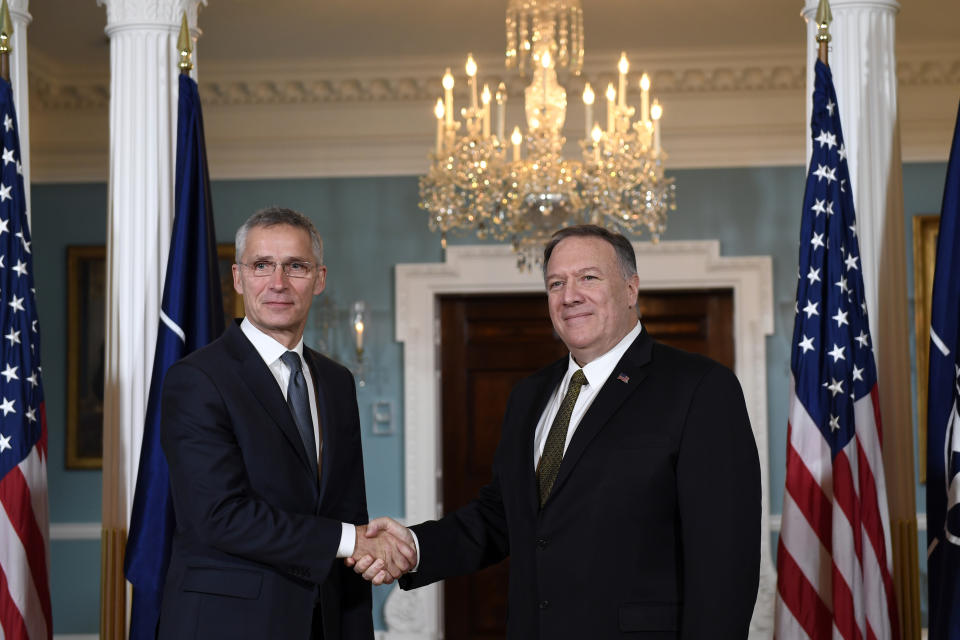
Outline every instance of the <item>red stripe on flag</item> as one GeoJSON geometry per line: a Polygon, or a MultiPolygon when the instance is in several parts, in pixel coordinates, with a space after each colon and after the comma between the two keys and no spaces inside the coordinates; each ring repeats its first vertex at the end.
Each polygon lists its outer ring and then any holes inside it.
{"type": "Polygon", "coordinates": [[[816,589],[808,580],[780,540],[778,544],[777,566],[778,576],[778,590],[782,599],[797,621],[812,640],[829,640],[832,635],[832,624],[830,611],[819,595],[816,589]]]}
{"type": "MultiPolygon", "coordinates": [[[[834,478],[834,491],[835,503],[840,507],[849,523],[852,534],[854,547],[853,551],[858,565],[862,565],[862,533],[860,523],[861,507],[859,498],[856,492],[852,469],[845,450],[839,453],[833,460],[834,478]]],[[[833,557],[837,557],[837,550],[832,549],[833,557]]],[[[858,443],[855,439],[853,442],[859,451],[858,443]]]]}
{"type": "Polygon", "coordinates": [[[0,566],[0,625],[2,628],[4,637],[8,640],[29,640],[28,632],[24,620],[20,611],[13,600],[9,590],[7,578],[2,566],[0,566]]]}
{"type": "Polygon", "coordinates": [[[29,488],[19,467],[14,467],[0,482],[0,501],[8,515],[10,521],[25,549],[28,564],[39,598],[48,629],[52,629],[52,621],[51,602],[46,557],[46,544],[45,537],[39,527],[31,504],[29,488]]]}
{"type": "Polygon", "coordinates": [[[865,455],[861,452],[860,457],[861,474],[862,517],[864,528],[877,557],[887,603],[887,613],[890,621],[891,637],[895,640],[899,637],[899,626],[895,592],[891,573],[886,561],[886,544],[875,478],[869,469],[865,455]]]}
{"type": "Polygon", "coordinates": [[[862,636],[856,620],[854,605],[853,592],[834,562],[832,569],[833,601],[833,618],[834,624],[840,635],[847,640],[861,640],[862,636]]]}
{"type": "Polygon", "coordinates": [[[832,526],[832,504],[825,494],[817,481],[812,475],[788,439],[787,453],[786,489],[808,521],[825,548],[829,550],[832,545],[830,534],[832,526]]]}

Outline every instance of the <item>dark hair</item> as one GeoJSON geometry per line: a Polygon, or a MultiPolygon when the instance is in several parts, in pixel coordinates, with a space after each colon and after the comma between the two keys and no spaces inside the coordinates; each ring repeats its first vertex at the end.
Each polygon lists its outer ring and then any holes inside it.
{"type": "Polygon", "coordinates": [[[626,279],[637,274],[635,252],[629,240],[621,234],[613,232],[603,227],[592,224],[583,224],[562,228],[554,232],[544,249],[542,266],[545,279],[548,261],[555,247],[563,240],[570,237],[592,237],[604,240],[614,248],[622,276],[626,279]]]}
{"type": "Polygon", "coordinates": [[[240,261],[245,249],[246,236],[251,229],[259,227],[270,227],[278,225],[286,225],[305,230],[310,236],[314,256],[318,265],[323,265],[323,250],[322,239],[316,228],[308,217],[303,214],[288,208],[274,206],[259,210],[249,217],[246,221],[236,232],[235,240],[236,262],[240,261]]]}

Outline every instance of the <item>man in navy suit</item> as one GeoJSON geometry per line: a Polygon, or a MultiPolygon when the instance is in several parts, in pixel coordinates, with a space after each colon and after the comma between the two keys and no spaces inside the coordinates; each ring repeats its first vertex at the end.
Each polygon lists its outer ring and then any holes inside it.
{"type": "MultiPolygon", "coordinates": [[[[386,517],[371,522],[366,535],[387,531],[418,546],[419,566],[399,581],[407,589],[475,571],[510,556],[507,637],[516,640],[636,638],[739,640],[747,637],[759,582],[761,494],[758,454],[739,383],[731,371],[709,359],[668,347],[652,340],[637,318],[638,277],[633,249],[626,237],[586,224],[557,231],[543,253],[549,311],[554,328],[571,355],[516,384],[508,403],[490,480],[474,501],[436,521],[413,526],[412,533],[386,517]]],[[[372,555],[357,561],[354,569],[375,582],[389,582],[392,577],[372,555]]]]}
{"type": "Polygon", "coordinates": [[[162,400],[161,440],[169,466],[176,522],[171,559],[164,590],[159,635],[161,639],[273,638],[338,640],[373,637],[370,587],[335,559],[366,555],[381,558],[392,578],[411,566],[415,551],[393,538],[368,538],[363,534],[367,517],[359,421],[353,377],[347,369],[303,345],[302,338],[313,296],[323,292],[326,277],[321,238],[308,218],[290,209],[272,208],[255,213],[237,232],[233,287],[243,296],[246,318],[229,326],[222,337],[173,365],[165,376],[162,400]]]}

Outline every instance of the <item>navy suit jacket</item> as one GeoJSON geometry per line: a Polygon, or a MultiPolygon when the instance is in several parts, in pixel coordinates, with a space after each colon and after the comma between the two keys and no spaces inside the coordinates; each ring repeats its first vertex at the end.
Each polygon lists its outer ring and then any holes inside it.
{"type": "Polygon", "coordinates": [[[516,640],[633,638],[735,640],[746,638],[758,588],[760,559],[761,490],[758,453],[738,380],[731,371],[708,359],[656,343],[644,330],[627,350],[573,434],[548,501],[540,509],[534,467],[534,431],[545,406],[568,368],[566,357],[517,384],[508,403],[490,480],[473,502],[439,520],[414,526],[421,550],[419,570],[400,579],[402,588],[413,588],[477,570],[510,556],[507,637],[516,640]]]}
{"type": "Polygon", "coordinates": [[[165,375],[162,398],[161,441],[169,466],[176,525],[163,598],[159,638],[173,640],[233,638],[310,639],[315,605],[321,605],[324,640],[373,638],[370,586],[336,558],[343,522],[359,524],[368,522],[358,413],[353,378],[348,369],[305,347],[304,354],[315,384],[318,412],[323,430],[322,480],[312,472],[290,410],[273,375],[238,325],[232,323],[222,337],[174,364],[165,375]]]}

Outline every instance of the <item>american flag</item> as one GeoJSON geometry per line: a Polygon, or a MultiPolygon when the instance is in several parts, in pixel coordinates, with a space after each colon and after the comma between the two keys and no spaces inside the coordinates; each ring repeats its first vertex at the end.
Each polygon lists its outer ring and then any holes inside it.
{"type": "Polygon", "coordinates": [[[882,440],[876,372],[866,308],[852,195],[836,96],[829,67],[817,61],[812,122],[813,150],[807,179],[801,223],[796,315],[792,345],[786,483],[777,558],[778,580],[776,611],[776,636],[781,640],[800,638],[886,639],[899,637],[892,569],[889,518],[882,461],[882,440]]]}
{"type": "Polygon", "coordinates": [[[49,524],[46,470],[48,441],[44,400],[40,377],[40,335],[34,296],[30,232],[27,223],[19,145],[12,91],[9,83],[0,78],[0,134],[3,146],[0,170],[0,331],[3,335],[0,351],[0,412],[0,529],[0,625],[3,637],[12,640],[52,638],[52,626],[48,566],[48,530],[49,524]]]}

